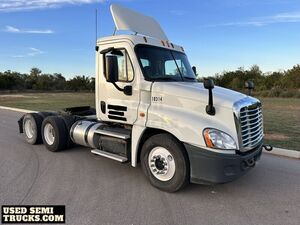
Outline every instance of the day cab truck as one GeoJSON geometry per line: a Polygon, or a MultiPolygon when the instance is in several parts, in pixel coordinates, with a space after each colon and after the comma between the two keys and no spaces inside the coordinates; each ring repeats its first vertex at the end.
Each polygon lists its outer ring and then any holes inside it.
{"type": "Polygon", "coordinates": [[[48,150],[55,152],[78,145],[92,148],[92,153],[136,167],[140,163],[144,173],[152,185],[164,191],[173,192],[180,190],[189,182],[205,184],[225,183],[234,180],[249,171],[260,158],[263,147],[263,121],[261,104],[259,100],[244,94],[220,87],[215,87],[212,80],[206,79],[203,83],[197,82],[194,70],[190,65],[187,57],[182,47],[170,42],[158,23],[152,18],[122,7],[118,5],[111,5],[111,12],[116,27],[114,35],[98,39],[96,45],[96,60],[95,109],[88,107],[80,107],[68,108],[61,112],[47,112],[27,113],[18,121],[20,130],[29,144],[43,143],[48,150]],[[133,33],[116,35],[121,30],[133,33]]]}

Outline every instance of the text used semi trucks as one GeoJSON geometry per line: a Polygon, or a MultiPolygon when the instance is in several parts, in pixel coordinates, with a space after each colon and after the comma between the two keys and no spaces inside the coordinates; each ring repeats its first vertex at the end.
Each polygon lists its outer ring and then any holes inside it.
{"type": "Polygon", "coordinates": [[[76,144],[92,148],[92,153],[123,163],[127,163],[134,167],[140,163],[145,175],[153,186],[165,191],[174,192],[182,188],[189,182],[207,184],[223,183],[231,181],[243,175],[253,167],[261,155],[263,147],[268,147],[263,144],[263,121],[261,104],[258,99],[225,88],[215,87],[212,80],[206,79],[203,83],[197,82],[194,70],[190,65],[183,48],[169,41],[165,33],[154,19],[117,5],[111,5],[112,16],[116,26],[114,35],[98,39],[96,45],[96,62],[95,109],[86,106],[69,108],[62,112],[47,112],[27,113],[18,121],[20,130],[24,135],[28,143],[35,144],[43,142],[47,149],[54,152],[69,148],[76,144]],[[126,30],[128,34],[118,34],[121,30],[126,30]]]}

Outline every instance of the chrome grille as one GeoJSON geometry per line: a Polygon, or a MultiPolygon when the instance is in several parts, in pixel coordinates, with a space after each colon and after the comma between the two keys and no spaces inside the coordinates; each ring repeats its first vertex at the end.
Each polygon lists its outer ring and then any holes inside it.
{"type": "Polygon", "coordinates": [[[251,105],[242,107],[240,110],[239,117],[240,130],[241,142],[242,148],[245,150],[249,150],[257,146],[260,141],[262,140],[263,136],[263,119],[261,105],[259,104],[253,104],[251,105]]]}
{"type": "Polygon", "coordinates": [[[238,139],[239,151],[244,152],[251,150],[260,144],[263,138],[263,120],[261,104],[258,100],[250,96],[248,96],[234,103],[233,107],[235,123],[238,135],[238,139]]]}

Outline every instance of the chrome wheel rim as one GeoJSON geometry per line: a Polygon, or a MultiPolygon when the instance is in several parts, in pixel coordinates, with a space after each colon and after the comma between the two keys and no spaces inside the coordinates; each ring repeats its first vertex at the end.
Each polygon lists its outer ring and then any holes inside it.
{"type": "Polygon", "coordinates": [[[160,147],[154,147],[150,152],[148,158],[148,165],[151,172],[154,177],[161,181],[168,181],[172,179],[175,174],[176,168],[175,161],[173,156],[166,148],[160,147]]]}
{"type": "Polygon", "coordinates": [[[54,134],[54,130],[53,126],[49,123],[47,123],[44,128],[44,138],[48,145],[52,145],[54,142],[55,138],[54,134]]]}
{"type": "Polygon", "coordinates": [[[25,132],[26,136],[30,139],[33,138],[34,134],[35,134],[35,130],[36,130],[34,125],[32,121],[33,120],[27,119],[26,118],[24,125],[25,132]]]}

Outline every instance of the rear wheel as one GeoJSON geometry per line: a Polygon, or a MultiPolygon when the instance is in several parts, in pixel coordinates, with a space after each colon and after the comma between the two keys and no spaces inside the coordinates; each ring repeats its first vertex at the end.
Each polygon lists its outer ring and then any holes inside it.
{"type": "Polygon", "coordinates": [[[70,133],[70,131],[72,126],[76,121],[76,117],[72,115],[61,115],[62,120],[63,119],[66,126],[68,135],[67,136],[67,146],[66,146],[67,148],[72,147],[76,144],[71,140],[70,133]]]}
{"type": "Polygon", "coordinates": [[[31,144],[33,145],[42,143],[41,131],[41,127],[43,119],[42,116],[36,113],[26,113],[23,119],[23,132],[25,136],[26,141],[31,144]]]}
{"type": "Polygon", "coordinates": [[[48,150],[53,151],[53,152],[62,150],[67,148],[68,142],[68,131],[65,124],[64,120],[60,117],[56,116],[50,116],[44,119],[42,126],[42,136],[43,142],[48,150]]]}
{"type": "Polygon", "coordinates": [[[143,146],[141,154],[141,159],[142,167],[143,171],[150,181],[152,185],[164,191],[170,192],[174,192],[179,190],[183,188],[188,182],[189,174],[189,165],[185,150],[181,143],[175,138],[169,134],[158,134],[151,137],[147,140],[143,146]]]}

